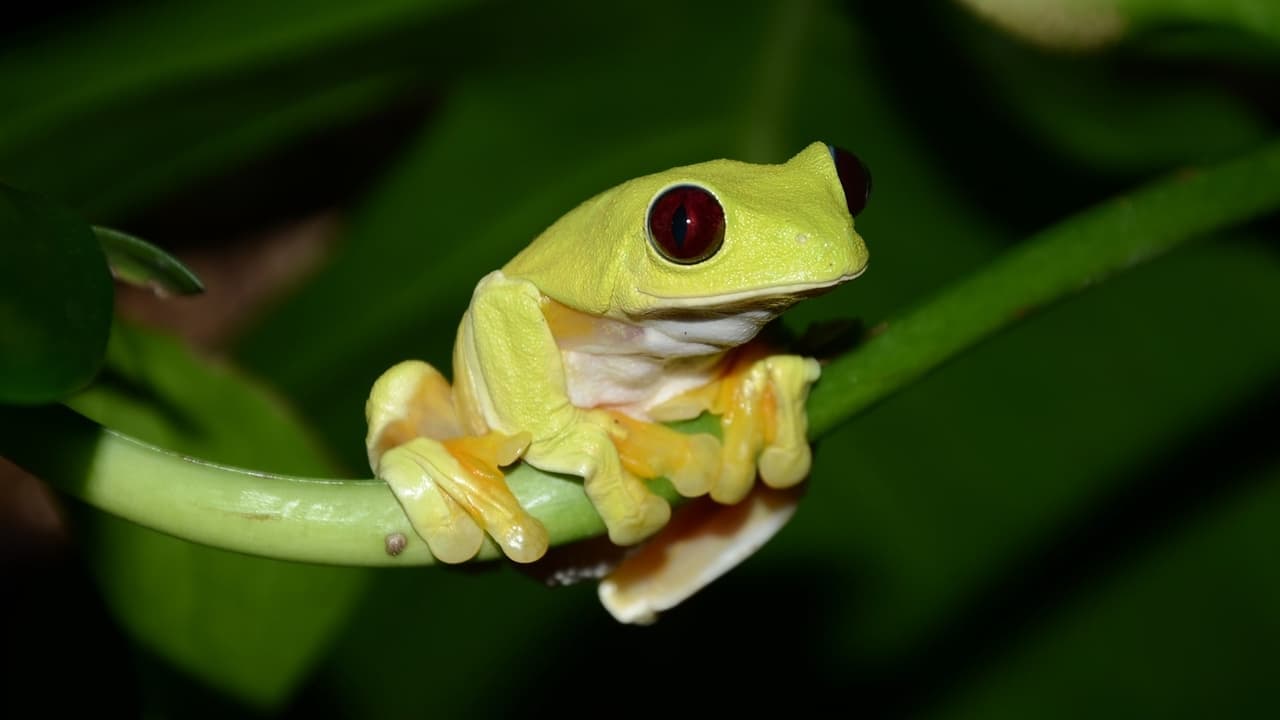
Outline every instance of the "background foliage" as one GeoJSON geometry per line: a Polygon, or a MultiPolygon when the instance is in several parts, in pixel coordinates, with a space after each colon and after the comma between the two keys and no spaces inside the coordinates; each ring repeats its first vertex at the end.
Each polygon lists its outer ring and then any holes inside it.
{"type": "MultiPolygon", "coordinates": [[[[181,4],[105,4],[25,17],[4,32],[0,53],[0,182],[57,199],[91,221],[138,233],[179,254],[251,254],[259,232],[337,209],[339,230],[316,268],[280,292],[233,337],[202,353],[126,322],[115,325],[101,375],[69,404],[105,424],[191,455],[282,473],[364,475],[362,400],[380,370],[407,356],[447,365],[455,325],[475,283],[576,202],[629,176],[718,156],[778,162],[816,138],[854,149],[875,173],[876,195],[858,223],[874,259],[863,279],[788,313],[788,326],[856,317],[872,325],[976,270],[1027,235],[1146,179],[1256,149],[1275,134],[1280,52],[1271,11],[1194,13],[1197,2],[1147,2],[1119,43],[1089,54],[1046,51],[1011,37],[949,4],[794,2],[703,3],[255,2],[191,0],[181,4]]],[[[4,585],[14,587],[13,699],[56,706],[79,698],[41,690],[54,678],[77,678],[103,705],[164,715],[243,713],[389,717],[668,706],[672,687],[690,687],[699,704],[721,707],[822,696],[855,713],[1014,717],[1093,714],[1212,715],[1274,712],[1274,669],[1280,645],[1280,571],[1271,559],[1279,524],[1280,261],[1274,218],[1175,252],[1036,316],[843,426],[819,445],[810,493],[795,522],[746,565],[649,629],[615,627],[587,586],[548,591],[508,567],[382,571],[290,565],[194,546],[70,504],[75,550],[33,563],[16,550],[4,585]]]]}

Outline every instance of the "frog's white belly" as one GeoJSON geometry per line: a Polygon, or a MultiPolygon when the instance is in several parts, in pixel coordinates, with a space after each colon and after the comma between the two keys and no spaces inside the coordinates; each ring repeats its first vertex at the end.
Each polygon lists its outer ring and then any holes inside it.
{"type": "Polygon", "coordinates": [[[752,339],[773,314],[763,311],[746,311],[741,313],[704,318],[674,320],[670,319],[629,322],[602,319],[602,337],[608,337],[607,342],[580,341],[560,346],[570,400],[578,408],[607,407],[619,410],[639,419],[648,420],[651,409],[685,392],[705,385],[714,379],[726,352],[752,339]]]}
{"type": "Polygon", "coordinates": [[[648,420],[650,409],[689,390],[705,385],[713,379],[722,354],[666,360],[638,355],[597,355],[574,351],[563,351],[562,355],[566,372],[570,402],[576,406],[585,408],[606,407],[620,410],[639,419],[648,420]]]}

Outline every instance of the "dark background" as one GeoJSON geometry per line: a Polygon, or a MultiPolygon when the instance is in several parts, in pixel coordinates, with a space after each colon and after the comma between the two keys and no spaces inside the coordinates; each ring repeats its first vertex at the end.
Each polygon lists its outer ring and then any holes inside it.
{"type": "MultiPolygon", "coordinates": [[[[854,317],[872,326],[980,267],[1035,231],[1149,179],[1241,154],[1273,137],[1280,111],[1280,33],[1153,8],[1116,43],[1093,51],[1044,50],[973,18],[960,5],[868,2],[619,3],[191,2],[78,4],[21,10],[0,28],[0,181],[60,199],[92,222],[135,232],[187,259],[209,286],[204,298],[161,301],[121,288],[121,325],[106,372],[75,406],[110,425],[191,454],[271,471],[365,476],[362,401],[380,371],[408,356],[447,366],[455,326],[475,283],[581,199],[632,176],[718,156],[777,163],[817,138],[858,152],[875,175],[875,196],[857,224],[873,255],[865,277],[787,314],[787,327],[854,317]],[[119,338],[140,336],[145,368],[131,364],[119,338]]],[[[1280,261],[1274,219],[1188,246],[1036,315],[840,428],[818,444],[810,492],[795,521],[759,555],[650,628],[617,627],[597,604],[592,586],[547,590],[506,566],[388,571],[296,566],[228,554],[160,536],[52,496],[10,468],[0,480],[5,703],[49,712],[81,705],[162,716],[245,714],[379,718],[531,713],[654,714],[689,709],[674,697],[726,712],[831,702],[841,714],[1014,717],[1274,715],[1280,641],[1280,449],[1280,261]]]]}

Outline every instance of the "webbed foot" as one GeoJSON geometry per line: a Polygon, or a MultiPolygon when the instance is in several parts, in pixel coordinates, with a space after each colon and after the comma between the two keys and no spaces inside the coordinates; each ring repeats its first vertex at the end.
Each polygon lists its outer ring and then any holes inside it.
{"type": "Polygon", "coordinates": [[[698,410],[707,410],[720,416],[723,448],[721,468],[710,488],[710,496],[719,503],[732,504],[741,501],[752,488],[757,471],[765,484],[776,489],[795,486],[807,476],[811,466],[811,451],[808,443],[805,404],[810,388],[820,375],[820,367],[816,360],[794,355],[769,355],[766,347],[758,344],[744,347],[730,362],[722,376],[708,385],[685,394],[655,410],[655,415],[676,414],[687,416],[698,410]]]}
{"type": "Polygon", "coordinates": [[[695,497],[708,493],[720,472],[721,444],[714,436],[706,434],[685,434],[658,423],[641,421],[619,412],[608,411],[611,420],[610,435],[625,469],[639,478],[666,477],[683,497],[695,497]]]}

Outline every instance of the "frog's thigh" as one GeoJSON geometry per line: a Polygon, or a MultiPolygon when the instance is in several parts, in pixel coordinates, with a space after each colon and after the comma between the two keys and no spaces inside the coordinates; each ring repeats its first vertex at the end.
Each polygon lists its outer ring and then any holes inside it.
{"type": "Polygon", "coordinates": [[[618,452],[612,443],[608,427],[610,420],[605,413],[591,413],[588,420],[573,423],[551,437],[531,444],[525,455],[527,461],[545,471],[577,475],[584,478],[584,489],[606,525],[611,541],[622,546],[641,541],[661,528],[670,518],[670,507],[663,499],[650,492],[646,486],[624,468],[618,452]]]}
{"type": "Polygon", "coordinates": [[[811,465],[811,451],[807,436],[807,418],[805,407],[810,388],[820,375],[820,366],[816,360],[794,355],[777,355],[765,359],[758,363],[764,366],[768,381],[768,391],[764,399],[764,446],[757,461],[760,477],[767,485],[777,488],[789,487],[798,483],[808,475],[811,465]]]}
{"type": "Polygon", "coordinates": [[[749,557],[783,527],[793,514],[800,494],[799,488],[780,490],[757,486],[743,502],[729,506],[698,500],[679,509],[668,526],[652,540],[630,555],[601,582],[598,589],[603,604],[619,622],[645,624],[655,621],[659,612],[674,607],[749,557]]]}

